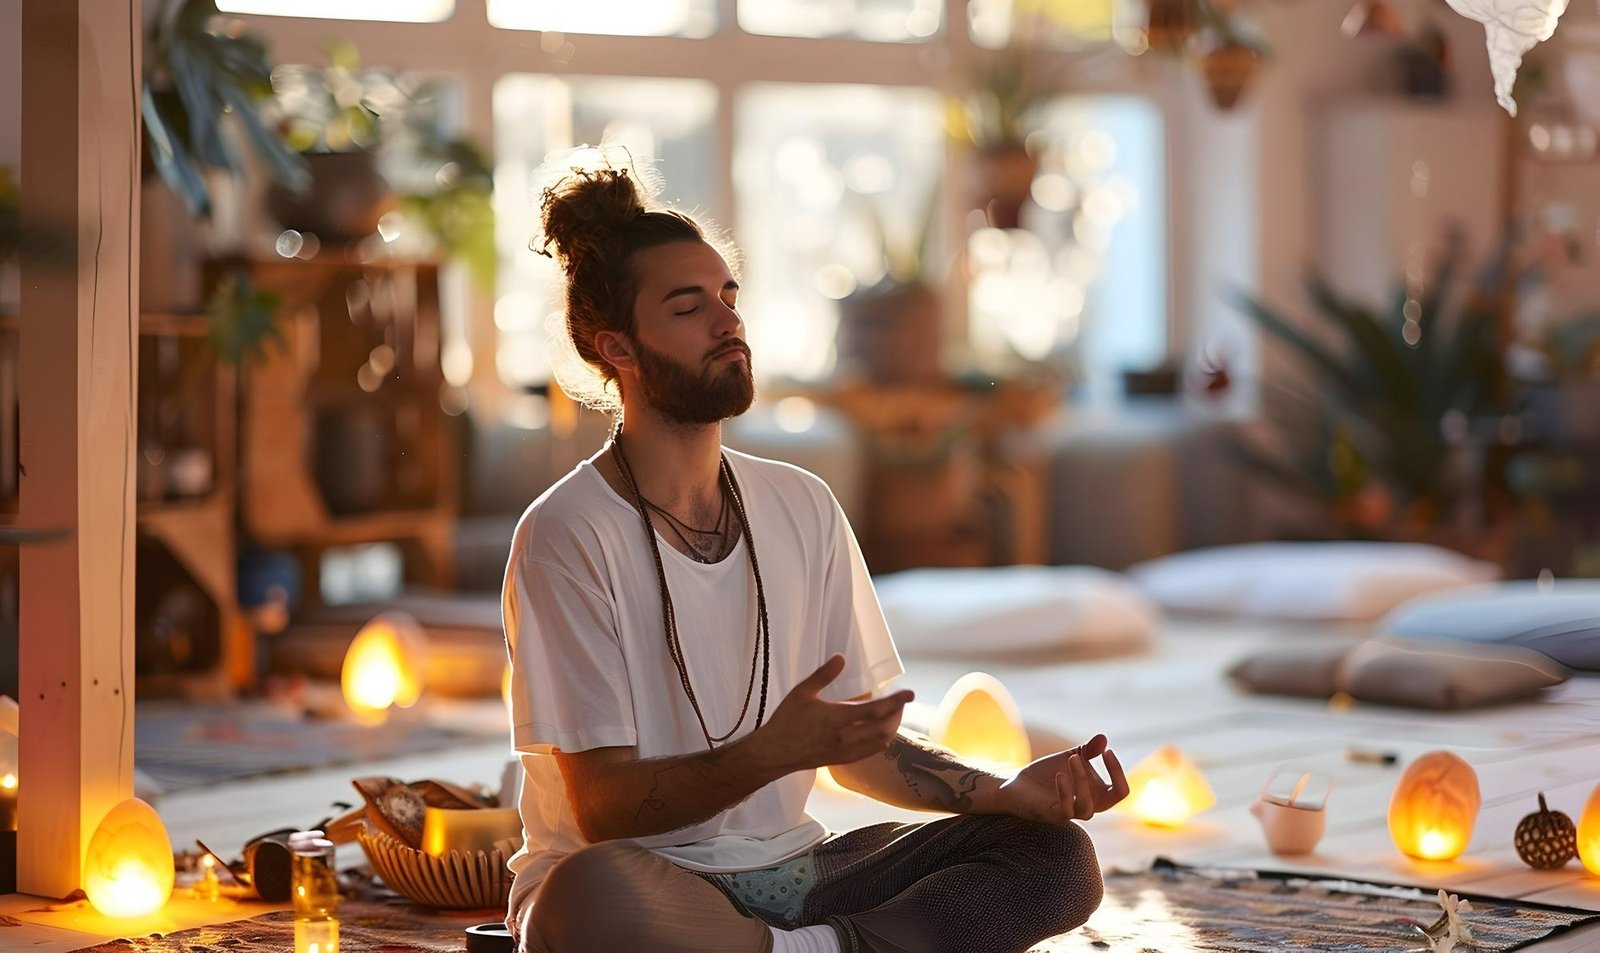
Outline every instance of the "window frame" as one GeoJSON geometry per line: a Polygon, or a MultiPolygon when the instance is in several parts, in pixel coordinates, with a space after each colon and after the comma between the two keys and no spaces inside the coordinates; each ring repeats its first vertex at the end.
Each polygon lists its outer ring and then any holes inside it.
{"type": "MultiPolygon", "coordinates": [[[[944,0],[941,30],[923,42],[885,42],[857,39],[788,37],[746,33],[738,26],[737,0],[716,0],[716,29],[708,38],[568,34],[577,54],[562,57],[559,43],[546,43],[543,32],[503,29],[489,23],[486,0],[457,0],[453,16],[438,22],[362,21],[239,15],[270,43],[275,61],[282,63],[321,63],[330,39],[349,39],[359,48],[365,64],[452,77],[459,89],[463,111],[458,128],[495,155],[493,101],[495,81],[507,74],[701,79],[716,86],[717,104],[713,217],[726,228],[738,220],[733,175],[735,140],[734,117],[742,89],[760,83],[858,84],[926,87],[948,96],[957,92],[952,82],[974,58],[990,52],[973,40],[967,25],[967,0],[944,0]],[[476,51],[464,61],[460,50],[476,51]]],[[[1179,208],[1173,197],[1182,174],[1172,156],[1181,153],[1176,120],[1187,114],[1187,92],[1171,70],[1131,69],[1112,77],[1098,76],[1071,92],[1134,95],[1149,99],[1161,113],[1167,131],[1165,245],[1169,271],[1178,264],[1179,208]]],[[[495,373],[497,331],[493,319],[494,294],[468,288],[466,324],[474,371],[467,389],[475,406],[493,412],[515,395],[495,373]]],[[[969,210],[963,194],[968,173],[965,150],[946,148],[941,181],[941,220],[951,237],[963,234],[969,210]]],[[[967,286],[955,272],[947,279],[946,332],[961,339],[967,335],[967,286]]],[[[1169,359],[1180,359],[1187,342],[1174,316],[1179,289],[1170,281],[1166,290],[1166,349],[1169,359]]]]}

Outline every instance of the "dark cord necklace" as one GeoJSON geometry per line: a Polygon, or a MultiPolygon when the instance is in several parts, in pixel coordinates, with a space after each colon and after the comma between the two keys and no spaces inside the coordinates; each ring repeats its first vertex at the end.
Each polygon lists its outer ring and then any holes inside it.
{"type": "Polygon", "coordinates": [[[611,452],[621,474],[634,498],[635,506],[642,519],[657,573],[669,654],[678,672],[682,686],[699,723],[709,749],[732,738],[746,718],[754,691],[756,671],[759,659],[761,672],[761,689],[755,727],[759,728],[763,722],[768,700],[770,665],[770,633],[765,596],[750,524],[738,485],[725,454],[720,459],[720,476],[726,499],[730,499],[740,522],[750,561],[757,594],[757,636],[754,642],[749,682],[738,719],[727,733],[717,736],[711,734],[691,683],[676,625],[675,615],[656,532],[650,514],[651,505],[643,499],[620,445],[620,426],[612,438],[611,452]]]}
{"type": "Polygon", "coordinates": [[[639,497],[649,508],[664,517],[676,536],[689,548],[689,555],[697,561],[706,564],[718,562],[730,553],[732,538],[728,532],[729,499],[725,489],[721,495],[722,506],[714,527],[710,529],[697,528],[680,519],[667,510],[647,498],[639,497]]]}

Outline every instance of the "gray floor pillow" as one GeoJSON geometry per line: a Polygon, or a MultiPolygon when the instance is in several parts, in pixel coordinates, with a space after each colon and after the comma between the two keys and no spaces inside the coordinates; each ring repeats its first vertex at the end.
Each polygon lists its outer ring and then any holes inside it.
{"type": "Polygon", "coordinates": [[[1563,580],[1542,589],[1533,581],[1511,582],[1422,597],[1400,606],[1383,620],[1380,629],[1393,639],[1438,640],[1514,646],[1536,651],[1575,671],[1600,672],[1600,580],[1563,580]]]}
{"type": "Polygon", "coordinates": [[[1568,670],[1538,653],[1512,647],[1475,645],[1399,644],[1371,640],[1358,643],[1315,643],[1267,649],[1241,659],[1228,669],[1228,676],[1242,689],[1256,693],[1325,698],[1341,691],[1362,702],[1425,709],[1456,709],[1486,706],[1529,699],[1569,678],[1568,670]]]}

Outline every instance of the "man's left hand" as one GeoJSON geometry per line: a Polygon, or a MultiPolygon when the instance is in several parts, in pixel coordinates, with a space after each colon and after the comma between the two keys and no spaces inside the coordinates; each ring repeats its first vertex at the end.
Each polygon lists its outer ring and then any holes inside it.
{"type": "Polygon", "coordinates": [[[1088,820],[1096,814],[1108,810],[1127,796],[1128,786],[1122,768],[1103,735],[1097,735],[1085,744],[1037,759],[998,787],[993,805],[997,812],[1045,823],[1063,825],[1072,820],[1088,820]],[[1102,757],[1110,781],[1103,780],[1090,764],[1095,757],[1102,757]]]}

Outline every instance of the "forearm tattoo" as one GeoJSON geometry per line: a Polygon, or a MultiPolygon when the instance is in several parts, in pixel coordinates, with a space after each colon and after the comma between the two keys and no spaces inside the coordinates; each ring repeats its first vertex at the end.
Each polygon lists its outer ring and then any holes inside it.
{"type": "Polygon", "coordinates": [[[985,772],[967,767],[952,760],[948,754],[920,746],[900,735],[889,743],[883,756],[894,762],[907,787],[923,802],[950,811],[965,811],[973,808],[972,795],[986,776],[985,772]]]}
{"type": "MultiPolygon", "coordinates": [[[[643,798],[634,816],[635,824],[653,826],[662,813],[669,810],[669,801],[681,804],[692,800],[691,791],[702,795],[718,786],[713,770],[721,761],[724,754],[719,750],[714,750],[689,760],[668,759],[654,768],[650,789],[643,798]]],[[[688,816],[673,821],[673,829],[690,826],[710,818],[725,808],[707,804],[685,812],[688,816]]]]}

